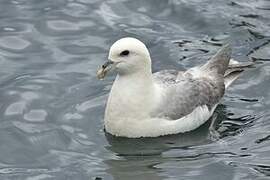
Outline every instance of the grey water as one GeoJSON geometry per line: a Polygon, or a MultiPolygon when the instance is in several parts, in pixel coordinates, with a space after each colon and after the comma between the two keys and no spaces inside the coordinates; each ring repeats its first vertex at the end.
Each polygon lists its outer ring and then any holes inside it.
{"type": "Polygon", "coordinates": [[[270,0],[135,0],[0,0],[0,180],[87,180],[91,179],[104,180],[125,180],[132,179],[153,180],[166,179],[170,180],[187,179],[227,180],[250,179],[270,179],[270,9],[270,0]],[[96,70],[106,60],[109,47],[115,40],[128,36],[136,37],[145,42],[150,51],[153,62],[153,70],[172,69],[183,70],[203,63],[225,43],[230,43],[233,49],[233,58],[242,62],[254,61],[255,66],[244,73],[226,93],[216,111],[218,124],[216,128],[220,135],[220,139],[212,140],[209,135],[209,122],[193,132],[156,138],[127,139],[113,137],[103,131],[103,119],[106,100],[115,75],[111,73],[103,82],[96,79],[96,70]]]}

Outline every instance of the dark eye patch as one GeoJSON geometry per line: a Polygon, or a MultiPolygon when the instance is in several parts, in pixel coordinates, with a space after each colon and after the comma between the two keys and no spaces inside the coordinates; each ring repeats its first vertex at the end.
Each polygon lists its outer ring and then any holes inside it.
{"type": "Polygon", "coordinates": [[[125,50],[121,52],[120,55],[121,56],[125,56],[129,55],[130,52],[127,50],[125,50]]]}

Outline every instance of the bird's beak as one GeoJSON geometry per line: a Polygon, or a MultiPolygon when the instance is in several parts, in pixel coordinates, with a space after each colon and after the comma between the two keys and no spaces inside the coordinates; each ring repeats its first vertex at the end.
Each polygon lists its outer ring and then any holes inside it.
{"type": "Polygon", "coordinates": [[[108,60],[107,62],[103,64],[101,68],[97,71],[97,78],[100,79],[104,79],[105,75],[106,77],[107,72],[111,70],[115,65],[117,63],[112,62],[114,61],[108,60]]]}

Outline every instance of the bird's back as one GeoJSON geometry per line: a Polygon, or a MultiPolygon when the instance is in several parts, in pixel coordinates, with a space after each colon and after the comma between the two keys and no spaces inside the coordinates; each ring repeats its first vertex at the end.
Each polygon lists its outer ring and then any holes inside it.
{"type": "Polygon", "coordinates": [[[169,80],[163,77],[162,80],[156,80],[156,82],[160,87],[162,91],[161,103],[154,114],[158,115],[160,117],[166,117],[170,119],[176,120],[181,118],[189,114],[198,107],[206,105],[209,111],[217,104],[222,97],[225,91],[224,80],[221,76],[214,79],[206,77],[195,77],[188,72],[187,72],[180,75],[179,74],[175,75],[174,79],[171,77],[169,80]]]}
{"type": "Polygon", "coordinates": [[[227,44],[213,56],[206,64],[192,68],[184,72],[173,70],[167,70],[155,73],[154,74],[154,79],[156,83],[161,88],[162,92],[161,103],[158,107],[153,114],[175,120],[183,117],[191,113],[198,107],[207,106],[209,111],[210,112],[218,103],[224,94],[225,91],[224,76],[229,64],[231,53],[231,48],[227,44]]]}

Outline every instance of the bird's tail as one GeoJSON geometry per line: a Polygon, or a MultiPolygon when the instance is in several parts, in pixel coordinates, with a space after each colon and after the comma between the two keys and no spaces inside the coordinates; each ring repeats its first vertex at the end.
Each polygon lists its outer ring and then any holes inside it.
{"type": "Polygon", "coordinates": [[[237,79],[244,70],[253,66],[255,64],[252,62],[240,63],[240,62],[233,60],[235,59],[230,59],[228,67],[224,74],[224,78],[225,88],[227,89],[233,82],[234,81],[237,79]]]}
{"type": "Polygon", "coordinates": [[[231,58],[231,52],[232,52],[231,48],[229,44],[226,44],[204,65],[200,68],[205,72],[210,73],[217,73],[223,76],[228,68],[229,63],[231,58]]]}
{"type": "Polygon", "coordinates": [[[249,67],[253,66],[254,62],[240,63],[232,59],[231,58],[231,48],[229,44],[226,44],[204,65],[201,68],[204,72],[209,73],[217,73],[223,76],[224,78],[225,88],[229,87],[229,85],[231,85],[233,81],[237,79],[244,70],[249,67]]]}

